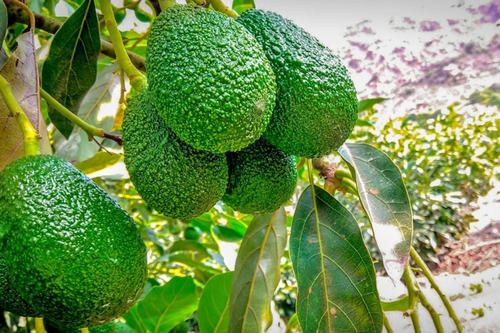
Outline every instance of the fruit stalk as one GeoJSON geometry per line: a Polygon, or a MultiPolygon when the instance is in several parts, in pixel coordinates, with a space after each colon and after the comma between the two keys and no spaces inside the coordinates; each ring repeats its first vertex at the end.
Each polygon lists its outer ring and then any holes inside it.
{"type": "Polygon", "coordinates": [[[387,331],[387,333],[394,333],[394,332],[391,327],[389,322],[385,314],[383,316],[383,324],[387,331]]]}
{"type": "Polygon", "coordinates": [[[120,145],[122,144],[121,136],[107,133],[102,129],[91,125],[86,122],[74,114],[69,110],[61,104],[54,98],[44,90],[40,87],[40,94],[43,99],[58,112],[69,120],[76,125],[83,129],[87,134],[89,138],[89,142],[95,136],[104,138],[108,138],[116,142],[120,145]]]}
{"type": "Polygon", "coordinates": [[[0,93],[10,112],[11,116],[15,118],[23,134],[24,144],[24,156],[35,155],[40,154],[40,137],[28,118],[26,114],[18,103],[9,86],[8,82],[0,75],[0,93]]]}
{"type": "Polygon", "coordinates": [[[132,63],[127,53],[120,33],[117,26],[110,0],[100,0],[102,14],[104,15],[105,21],[116,55],[117,60],[121,68],[127,75],[133,88],[137,90],[142,90],[148,85],[145,77],[132,63]]]}
{"type": "Polygon", "coordinates": [[[410,316],[413,324],[415,333],[421,333],[419,320],[418,313],[415,307],[418,300],[418,292],[412,279],[409,265],[407,265],[403,274],[403,278],[406,285],[408,291],[409,303],[410,316]]]}
{"type": "Polygon", "coordinates": [[[463,328],[458,318],[455,313],[453,308],[447,298],[440,289],[433,277],[432,273],[425,263],[416,250],[412,247],[410,250],[410,255],[427,279],[431,285],[431,286],[438,294],[446,308],[450,317],[451,317],[455,324],[459,333],[463,332],[463,328]]]}
{"type": "Polygon", "coordinates": [[[46,332],[44,326],[43,322],[43,318],[35,318],[35,327],[36,333],[44,333],[46,332]]]}
{"type": "Polygon", "coordinates": [[[216,11],[218,11],[228,16],[233,18],[237,18],[239,15],[234,11],[227,6],[220,0],[209,0],[210,3],[216,11]]]}

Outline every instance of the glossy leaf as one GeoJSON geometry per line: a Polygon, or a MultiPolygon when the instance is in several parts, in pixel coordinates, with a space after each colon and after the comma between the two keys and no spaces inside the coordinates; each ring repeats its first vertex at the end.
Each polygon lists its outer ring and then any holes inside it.
{"type": "MultiPolygon", "coordinates": [[[[38,72],[36,63],[34,42],[32,31],[28,31],[17,38],[18,47],[0,71],[0,75],[6,79],[14,96],[41,137],[41,151],[45,154],[51,154],[52,152],[46,128],[46,125],[40,111],[40,104],[38,92],[38,72]]],[[[10,116],[10,112],[0,96],[0,170],[2,170],[7,164],[24,156],[23,137],[22,132],[15,119],[10,116]]]]}
{"type": "Polygon", "coordinates": [[[113,153],[102,151],[97,153],[92,157],[88,159],[81,162],[74,164],[75,168],[79,169],[84,174],[88,175],[114,165],[124,158],[122,154],[113,153]]]}
{"type": "Polygon", "coordinates": [[[388,99],[386,98],[373,98],[371,99],[367,99],[359,101],[358,106],[358,112],[365,111],[367,111],[371,109],[377,104],[381,103],[386,100],[388,99]]]}
{"type": "Polygon", "coordinates": [[[287,237],[286,220],[286,213],[282,207],[275,212],[256,215],[247,230],[237,255],[233,281],[231,289],[230,311],[229,332],[261,332],[263,319],[280,279],[280,261],[285,249],[287,237]]]}
{"type": "Polygon", "coordinates": [[[381,254],[386,271],[393,280],[400,280],[409,258],[409,253],[412,241],[413,225],[411,207],[407,191],[404,185],[399,169],[385,153],[367,144],[346,143],[338,149],[342,157],[348,164],[355,178],[361,202],[371,222],[376,242],[381,254]]]}
{"type": "MultiPolygon", "coordinates": [[[[92,125],[110,132],[114,124],[114,118],[118,110],[120,94],[119,93],[121,85],[120,73],[117,69],[117,65],[111,65],[98,73],[96,82],[89,91],[82,102],[77,114],[82,119],[92,125]]],[[[89,140],[87,133],[79,127],[74,127],[72,132],[68,139],[64,138],[61,134],[56,132],[54,136],[56,155],[68,161],[82,161],[93,157],[100,148],[95,142],[89,140]]],[[[97,142],[102,143],[104,138],[94,138],[97,142]]]]}
{"type": "Polygon", "coordinates": [[[3,48],[3,42],[7,31],[8,23],[8,16],[6,7],[3,1],[4,0],[0,0],[0,69],[2,68],[5,63],[6,63],[8,58],[6,53],[4,49],[3,48]]]}
{"type": "Polygon", "coordinates": [[[234,0],[232,6],[233,9],[239,14],[240,14],[249,9],[255,8],[255,5],[254,0],[234,0]]]}
{"type": "Polygon", "coordinates": [[[233,272],[228,272],[213,276],[207,283],[204,288],[201,296],[197,313],[197,318],[199,327],[201,333],[223,333],[228,332],[229,316],[229,309],[230,293],[233,276],[233,272]]]}
{"type": "Polygon", "coordinates": [[[303,332],[380,332],[382,328],[382,312],[376,285],[375,271],[369,254],[356,221],[349,211],[324,190],[316,186],[308,186],[299,199],[292,224],[290,240],[290,253],[298,286],[297,313],[303,332]]]}
{"type": "Polygon", "coordinates": [[[140,315],[138,314],[138,310],[137,306],[135,306],[127,312],[123,317],[125,320],[127,325],[131,327],[133,329],[138,333],[148,333],[148,332],[141,319],[140,315]]]}
{"type": "MultiPolygon", "coordinates": [[[[59,102],[76,114],[85,95],[95,82],[97,71],[97,61],[101,48],[98,22],[94,0],[86,0],[68,19],[55,34],[52,41],[49,54],[44,64],[42,74],[42,87],[59,102]]],[[[49,107],[49,116],[56,127],[65,137],[69,137],[74,125],[68,120],[49,107]]]]}
{"type": "Polygon", "coordinates": [[[124,316],[128,325],[140,332],[156,333],[163,332],[168,332],[177,325],[187,319],[196,309],[198,304],[198,300],[196,296],[196,287],[191,277],[175,277],[162,286],[157,286],[152,288],[145,298],[140,301],[124,316]]]}

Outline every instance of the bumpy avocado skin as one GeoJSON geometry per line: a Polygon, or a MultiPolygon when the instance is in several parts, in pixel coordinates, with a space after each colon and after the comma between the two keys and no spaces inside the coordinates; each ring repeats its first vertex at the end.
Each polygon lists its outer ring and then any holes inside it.
{"type": "Polygon", "coordinates": [[[58,323],[59,327],[76,328],[100,325],[127,312],[141,294],[147,275],[146,248],[131,217],[99,187],[74,167],[57,157],[46,155],[25,157],[10,164],[0,173],[0,220],[2,224],[0,235],[0,245],[12,286],[45,317],[58,323]]]}
{"type": "Polygon", "coordinates": [[[32,317],[40,317],[39,313],[27,302],[23,299],[19,293],[12,287],[5,263],[2,256],[0,254],[0,308],[4,310],[12,313],[19,316],[32,317]]]}
{"type": "Polygon", "coordinates": [[[296,186],[297,178],[295,158],[283,152],[264,140],[261,139],[239,152],[227,153],[229,168],[229,180],[227,190],[222,200],[234,209],[241,212],[250,214],[275,211],[291,197],[296,186]]]}
{"type": "Polygon", "coordinates": [[[356,91],[346,69],[335,55],[315,38],[292,22],[275,13],[258,10],[247,10],[236,20],[251,32],[262,45],[275,73],[278,87],[276,105],[271,122],[263,136],[266,140],[289,154],[310,158],[328,154],[340,147],[351,133],[357,118],[357,104],[356,91]]]}
{"type": "Polygon", "coordinates": [[[255,141],[261,136],[270,120],[275,103],[276,93],[275,77],[269,62],[264,53],[262,47],[248,31],[232,19],[218,12],[204,8],[177,5],[163,11],[153,23],[149,37],[146,64],[149,86],[152,92],[156,106],[169,127],[185,142],[197,149],[220,153],[228,151],[237,151],[255,141]]]}
{"type": "Polygon", "coordinates": [[[187,220],[208,211],[215,203],[221,199],[227,186],[228,168],[225,155],[198,150],[183,142],[166,125],[164,121],[158,114],[151,100],[149,91],[144,90],[132,99],[126,111],[123,126],[123,144],[125,156],[125,163],[132,181],[139,193],[148,204],[162,214],[172,218],[187,220]]]}

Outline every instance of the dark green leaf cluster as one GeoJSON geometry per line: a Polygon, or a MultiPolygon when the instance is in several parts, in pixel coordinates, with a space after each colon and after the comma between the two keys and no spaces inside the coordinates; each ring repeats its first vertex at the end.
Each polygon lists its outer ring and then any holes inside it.
{"type": "Polygon", "coordinates": [[[219,12],[197,7],[177,5],[162,12],[153,23],[149,37],[146,63],[149,85],[155,105],[168,126],[185,142],[198,149],[219,153],[240,150],[255,141],[261,136],[269,122],[275,105],[276,91],[275,77],[270,64],[257,40],[242,26],[219,12]]]}
{"type": "Polygon", "coordinates": [[[353,129],[357,118],[357,104],[356,91],[346,69],[338,58],[326,47],[308,33],[290,21],[274,13],[257,10],[247,10],[236,20],[250,31],[262,45],[275,73],[278,87],[277,91],[276,106],[273,112],[273,117],[264,135],[265,139],[280,149],[292,155],[311,158],[332,153],[346,140],[353,129]]]}
{"type": "Polygon", "coordinates": [[[226,189],[228,174],[228,168],[225,155],[198,150],[180,140],[176,134],[166,126],[165,122],[158,114],[152,102],[149,91],[144,90],[132,99],[126,111],[123,126],[123,142],[125,157],[125,162],[131,178],[137,190],[148,204],[159,212],[169,217],[183,219],[189,219],[197,216],[209,210],[215,203],[221,199],[226,189]]]}
{"type": "Polygon", "coordinates": [[[23,158],[8,165],[0,174],[0,219],[1,223],[0,248],[11,285],[40,315],[55,323],[59,327],[69,329],[99,325],[126,313],[140,295],[147,275],[146,248],[131,217],[101,189],[74,167],[59,158],[47,155],[38,155],[23,158]]]}
{"type": "Polygon", "coordinates": [[[227,153],[229,168],[229,177],[228,186],[223,201],[234,209],[244,213],[253,213],[271,212],[277,209],[287,201],[292,195],[296,186],[297,176],[295,158],[278,149],[264,140],[261,139],[251,145],[238,152],[232,153],[227,153]]]}

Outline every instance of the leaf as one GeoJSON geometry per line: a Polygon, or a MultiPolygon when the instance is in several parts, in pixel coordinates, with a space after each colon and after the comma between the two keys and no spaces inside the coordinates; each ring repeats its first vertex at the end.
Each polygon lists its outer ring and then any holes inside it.
{"type": "Polygon", "coordinates": [[[179,240],[175,241],[169,249],[169,253],[171,253],[183,251],[197,253],[196,260],[201,261],[207,258],[210,258],[210,255],[205,247],[200,243],[196,241],[192,240],[179,240]]]}
{"type": "Polygon", "coordinates": [[[191,277],[174,277],[163,286],[156,286],[152,288],[145,298],[140,301],[124,316],[128,325],[140,332],[149,333],[167,332],[186,319],[195,311],[198,305],[198,300],[196,296],[196,287],[191,277]]]}
{"type": "Polygon", "coordinates": [[[261,332],[263,318],[280,280],[280,261],[283,255],[287,240],[286,217],[285,209],[281,208],[274,212],[256,215],[250,224],[244,237],[237,256],[233,281],[231,289],[229,332],[261,332]]]}
{"type": "Polygon", "coordinates": [[[197,318],[199,327],[201,333],[219,333],[228,332],[229,318],[229,306],[231,285],[233,278],[233,272],[228,272],[213,276],[207,283],[204,288],[201,296],[197,313],[197,318]]]}
{"type": "MultiPolygon", "coordinates": [[[[76,114],[83,98],[95,81],[97,72],[97,61],[101,48],[98,22],[94,0],[86,0],[68,19],[55,34],[52,41],[49,54],[44,64],[42,74],[42,87],[59,102],[76,114]]],[[[73,128],[73,124],[54,110],[49,107],[49,115],[54,125],[65,137],[69,137],[73,128]]]]}
{"type": "Polygon", "coordinates": [[[368,99],[362,100],[358,102],[358,112],[367,111],[371,109],[377,104],[381,103],[386,100],[388,99],[386,98],[375,98],[371,99],[368,99]]]}
{"type": "Polygon", "coordinates": [[[380,332],[382,328],[382,312],[376,285],[375,271],[369,254],[356,221],[349,211],[324,190],[316,186],[308,186],[299,199],[293,220],[290,238],[290,253],[298,286],[297,313],[303,332],[380,332]]]}
{"type": "Polygon", "coordinates": [[[8,23],[8,16],[6,7],[3,1],[4,0],[0,0],[0,70],[8,60],[8,56],[3,48],[3,42],[7,31],[8,23]]]}
{"type": "Polygon", "coordinates": [[[230,228],[224,227],[225,226],[212,225],[212,232],[213,236],[215,236],[217,240],[219,240],[227,242],[236,242],[241,241],[242,237],[239,233],[234,230],[230,228]]]}
{"type": "Polygon", "coordinates": [[[74,164],[75,169],[76,168],[86,175],[88,175],[114,165],[124,158],[122,154],[110,153],[105,151],[101,151],[96,153],[93,157],[78,163],[74,164]]]}
{"type": "MultiPolygon", "coordinates": [[[[40,111],[40,104],[38,90],[38,71],[35,56],[35,52],[33,32],[31,30],[21,35],[17,39],[18,47],[0,71],[0,74],[8,81],[10,89],[21,107],[25,112],[30,121],[41,137],[41,152],[44,154],[51,154],[52,152],[48,137],[46,125],[40,111]]],[[[24,156],[23,136],[22,132],[14,118],[10,116],[10,112],[0,96],[0,172],[9,163],[24,156]]]]}
{"type": "Polygon", "coordinates": [[[127,325],[129,326],[137,332],[140,333],[147,333],[147,330],[143,323],[139,314],[138,315],[138,310],[137,306],[135,306],[127,312],[123,317],[125,320],[127,325]]]}
{"type": "Polygon", "coordinates": [[[234,0],[232,6],[233,9],[239,14],[240,14],[249,9],[255,8],[254,0],[234,0]]]}
{"type": "MultiPolygon", "coordinates": [[[[107,132],[111,131],[114,124],[114,118],[119,108],[119,103],[121,82],[117,64],[114,64],[99,72],[95,83],[84,98],[78,111],[78,116],[90,124],[102,129],[107,132]]],[[[60,157],[68,161],[75,161],[79,162],[93,157],[100,148],[95,142],[89,140],[87,133],[79,127],[75,127],[67,140],[61,134],[56,132],[54,136],[55,155],[60,157]]],[[[102,138],[93,138],[100,144],[105,140],[102,138]]]]}
{"type": "Polygon", "coordinates": [[[356,176],[356,181],[361,202],[371,222],[376,242],[382,256],[385,269],[390,277],[395,281],[400,279],[408,262],[410,249],[412,241],[413,225],[410,201],[400,171],[387,155],[372,146],[365,144],[346,143],[337,150],[348,164],[351,170],[352,174],[356,176]]]}

